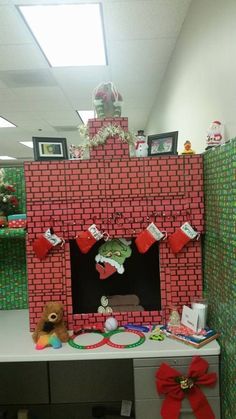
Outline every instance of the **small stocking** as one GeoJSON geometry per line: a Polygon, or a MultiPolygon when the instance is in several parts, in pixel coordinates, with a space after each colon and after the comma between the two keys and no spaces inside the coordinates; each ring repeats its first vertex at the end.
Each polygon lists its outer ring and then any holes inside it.
{"type": "Polygon", "coordinates": [[[62,239],[53,233],[52,229],[48,229],[44,234],[40,236],[34,241],[33,245],[33,249],[39,259],[44,259],[52,247],[53,247],[61,243],[62,243],[62,239]]]}
{"type": "Polygon", "coordinates": [[[150,247],[157,241],[158,241],[164,237],[164,235],[157,227],[154,223],[151,223],[145,230],[138,234],[138,235],[135,240],[135,243],[140,253],[144,253],[147,252],[150,247]]]}
{"type": "Polygon", "coordinates": [[[168,237],[168,241],[173,253],[177,253],[191,240],[195,238],[200,234],[194,230],[188,222],[186,222],[175,232],[170,236],[168,237]]]}
{"type": "Polygon", "coordinates": [[[92,248],[95,243],[103,237],[103,233],[98,230],[95,224],[93,224],[87,229],[89,230],[79,233],[76,238],[76,242],[78,246],[82,253],[86,254],[92,248]]]}

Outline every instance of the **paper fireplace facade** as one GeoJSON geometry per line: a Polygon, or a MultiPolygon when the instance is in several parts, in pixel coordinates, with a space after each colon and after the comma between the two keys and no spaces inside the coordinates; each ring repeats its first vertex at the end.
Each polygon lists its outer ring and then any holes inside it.
{"type": "MultiPolygon", "coordinates": [[[[201,155],[187,156],[162,156],[139,158],[129,156],[129,145],[116,138],[109,138],[105,144],[93,148],[90,153],[90,159],[81,161],[25,162],[25,170],[28,226],[27,243],[28,290],[29,296],[30,329],[33,329],[46,302],[52,300],[63,302],[65,309],[65,317],[69,329],[75,329],[88,322],[104,322],[104,315],[96,313],[79,314],[73,313],[72,298],[70,248],[69,240],[74,239],[79,231],[86,230],[94,221],[99,229],[107,231],[111,237],[135,238],[151,221],[155,222],[160,230],[165,230],[169,236],[186,221],[190,222],[199,233],[203,232],[203,179],[201,155]],[[65,245],[52,250],[44,260],[40,261],[36,256],[32,247],[34,240],[50,226],[53,226],[56,234],[65,240],[65,245]]],[[[179,254],[173,254],[166,240],[159,243],[161,307],[163,311],[147,311],[120,313],[116,317],[120,324],[130,321],[136,323],[160,323],[163,319],[163,313],[170,303],[180,306],[190,303],[193,298],[202,296],[202,267],[201,240],[191,241],[179,254]]],[[[128,118],[107,119],[103,120],[89,120],[90,134],[94,135],[102,126],[112,122],[126,130],[128,129],[128,118]]]]}

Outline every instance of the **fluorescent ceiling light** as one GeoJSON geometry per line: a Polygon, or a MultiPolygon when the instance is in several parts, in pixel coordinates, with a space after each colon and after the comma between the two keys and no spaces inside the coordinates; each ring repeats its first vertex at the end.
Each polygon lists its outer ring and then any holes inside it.
{"type": "Polygon", "coordinates": [[[19,6],[19,9],[51,66],[78,66],[101,65],[106,65],[106,58],[104,42],[103,25],[101,17],[101,6],[97,3],[90,4],[48,5],[35,5],[19,6]]]}
{"type": "Polygon", "coordinates": [[[33,149],[33,142],[31,141],[19,141],[19,143],[25,146],[33,149]]]}
{"type": "Polygon", "coordinates": [[[0,160],[16,160],[16,158],[8,156],[0,156],[0,160]]]}
{"type": "Polygon", "coordinates": [[[0,128],[16,127],[16,125],[15,125],[4,118],[0,116],[0,128]]]}
{"type": "Polygon", "coordinates": [[[87,124],[88,120],[94,118],[94,111],[90,110],[86,111],[87,110],[83,111],[78,111],[77,109],[76,113],[77,112],[81,120],[84,124],[87,124]]]}

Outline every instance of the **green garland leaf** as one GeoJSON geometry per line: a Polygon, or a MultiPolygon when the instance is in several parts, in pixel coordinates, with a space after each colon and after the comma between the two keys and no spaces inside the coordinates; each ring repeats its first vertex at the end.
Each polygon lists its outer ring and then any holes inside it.
{"type": "Polygon", "coordinates": [[[100,129],[97,133],[97,134],[92,137],[89,136],[88,128],[87,125],[82,125],[79,127],[79,131],[80,135],[85,142],[84,148],[85,147],[92,148],[101,145],[105,144],[108,138],[112,138],[116,137],[120,138],[121,141],[128,144],[133,145],[135,144],[136,136],[130,132],[129,131],[125,131],[119,126],[111,124],[108,124],[108,125],[100,129]]]}

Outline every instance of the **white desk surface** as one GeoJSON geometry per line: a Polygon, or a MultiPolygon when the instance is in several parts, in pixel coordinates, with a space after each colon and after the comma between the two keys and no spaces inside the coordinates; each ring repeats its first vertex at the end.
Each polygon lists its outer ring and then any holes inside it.
{"type": "MultiPolygon", "coordinates": [[[[0,352],[0,362],[19,362],[42,361],[56,361],[79,360],[102,359],[138,358],[171,357],[192,356],[197,355],[201,356],[216,355],[220,354],[220,347],[217,341],[214,340],[201,348],[197,349],[189,345],[184,344],[168,338],[161,342],[153,341],[148,339],[149,333],[145,334],[146,340],[142,345],[129,349],[119,349],[111,347],[106,344],[98,348],[90,350],[80,349],[75,349],[66,343],[59,349],[55,349],[48,347],[42,350],[36,350],[29,329],[29,317],[28,310],[0,310],[0,331],[1,335],[0,352]]],[[[127,344],[136,342],[139,336],[128,334],[119,334],[115,337],[123,340],[112,340],[117,343],[127,344]]],[[[99,341],[101,337],[94,334],[90,336],[87,334],[78,338],[86,338],[88,341],[77,341],[78,344],[85,345],[99,341]],[[89,338],[97,340],[88,342],[89,338]]]]}

